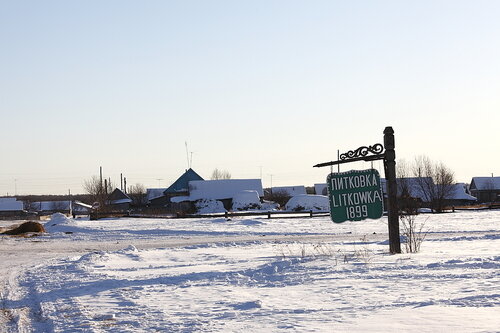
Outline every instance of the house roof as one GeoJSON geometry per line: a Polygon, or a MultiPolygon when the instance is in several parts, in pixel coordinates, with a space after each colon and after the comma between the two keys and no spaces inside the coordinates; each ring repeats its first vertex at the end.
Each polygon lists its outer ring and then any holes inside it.
{"type": "Polygon", "coordinates": [[[148,201],[164,196],[164,191],[165,193],[166,188],[148,188],[146,191],[146,197],[148,201]]]}
{"type": "MultiPolygon", "coordinates": [[[[429,177],[409,177],[407,178],[399,178],[395,181],[397,181],[397,194],[401,196],[403,189],[407,189],[409,193],[408,193],[411,197],[420,199],[424,202],[429,202],[429,197],[422,189],[419,185],[420,179],[421,179],[432,186],[434,186],[433,180],[429,177]]],[[[387,194],[386,182],[386,178],[381,178],[381,187],[384,194],[387,194]]]]}
{"type": "Polygon", "coordinates": [[[470,186],[471,190],[500,190],[500,177],[473,177],[470,186]]]}
{"type": "Polygon", "coordinates": [[[60,209],[63,210],[69,210],[70,204],[70,202],[66,200],[67,201],[48,201],[32,202],[30,206],[31,208],[37,211],[48,211],[60,209]]]}
{"type": "Polygon", "coordinates": [[[117,204],[128,203],[132,202],[131,198],[125,193],[121,190],[117,188],[108,196],[109,203],[112,204],[117,204]]]}
{"type": "Polygon", "coordinates": [[[79,201],[75,201],[73,202],[74,206],[73,207],[78,206],[89,209],[93,208],[91,207],[93,206],[79,201]]]}
{"type": "Polygon", "coordinates": [[[453,188],[450,192],[446,199],[463,200],[477,201],[477,198],[466,193],[466,185],[463,183],[458,183],[454,185],[453,184],[453,188]]]}
{"type": "Polygon", "coordinates": [[[314,183],[315,194],[318,195],[328,195],[327,184],[325,183],[316,183],[315,185],[314,183]]]}
{"type": "Polygon", "coordinates": [[[0,211],[22,211],[23,209],[23,202],[21,201],[17,201],[17,199],[15,198],[0,198],[0,211]]]}
{"type": "Polygon", "coordinates": [[[189,188],[189,182],[192,181],[203,181],[203,178],[194,171],[194,170],[190,168],[190,169],[186,170],[184,174],[179,177],[174,183],[163,192],[165,195],[168,194],[174,194],[180,192],[187,192],[189,188]]]}
{"type": "Polygon", "coordinates": [[[227,179],[225,180],[191,181],[189,183],[189,200],[193,201],[200,199],[214,199],[219,200],[228,199],[232,199],[234,195],[242,191],[249,190],[256,190],[260,197],[264,196],[261,180],[259,179],[227,179]]]}
{"type": "MultiPolygon", "coordinates": [[[[424,194],[422,189],[419,185],[417,177],[413,177],[409,178],[397,178],[398,188],[398,195],[401,195],[402,190],[403,186],[407,186],[409,191],[409,195],[414,198],[418,198],[425,202],[429,201],[428,195],[424,194]]],[[[456,200],[465,200],[476,201],[477,199],[466,192],[466,185],[462,183],[458,183],[451,186],[453,186],[450,192],[445,199],[456,200]]],[[[382,178],[381,183],[382,189],[384,194],[386,194],[386,179],[382,178]]],[[[432,180],[428,177],[424,180],[433,186],[439,186],[433,184],[432,180]]]]}
{"type": "Polygon", "coordinates": [[[272,187],[272,191],[273,193],[278,192],[284,192],[290,196],[294,197],[293,196],[306,194],[306,190],[305,186],[302,185],[298,186],[286,186],[276,187],[272,187]]]}

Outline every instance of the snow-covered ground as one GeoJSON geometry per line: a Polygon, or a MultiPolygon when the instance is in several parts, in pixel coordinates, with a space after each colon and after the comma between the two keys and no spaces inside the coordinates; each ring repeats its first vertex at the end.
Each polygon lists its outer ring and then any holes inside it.
{"type": "Polygon", "coordinates": [[[472,211],[437,215],[425,214],[418,216],[417,221],[424,223],[428,234],[419,254],[388,255],[386,219],[333,224],[328,217],[273,219],[262,218],[204,219],[109,219],[96,221],[66,219],[58,216],[45,224],[49,234],[32,238],[0,237],[1,268],[0,331],[17,332],[272,332],[500,332],[500,211],[472,211]]]}

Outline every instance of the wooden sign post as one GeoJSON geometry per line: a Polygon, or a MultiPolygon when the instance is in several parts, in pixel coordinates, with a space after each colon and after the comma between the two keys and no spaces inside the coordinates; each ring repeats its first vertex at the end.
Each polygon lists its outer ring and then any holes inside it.
{"type": "MultiPolygon", "coordinates": [[[[362,146],[357,149],[340,155],[337,161],[333,161],[314,165],[314,167],[323,167],[359,161],[364,161],[383,160],[384,164],[384,170],[387,183],[387,202],[389,241],[389,249],[391,253],[401,253],[399,226],[399,214],[397,200],[397,190],[395,162],[395,149],[394,130],[390,127],[386,127],[384,131],[384,146],[379,143],[372,146],[362,146]]],[[[331,208],[332,220],[335,222],[342,222],[346,220],[360,220],[370,217],[367,208],[366,213],[360,205],[359,212],[356,211],[356,206],[353,211],[354,218],[346,218],[333,216],[337,211],[345,211],[350,212],[350,207],[342,207],[342,210],[338,210],[331,208]]],[[[335,174],[328,175],[328,181],[336,178],[335,174]]],[[[329,191],[335,186],[329,184],[329,191]]],[[[330,204],[332,204],[334,198],[330,198],[330,204]]]]}
{"type": "Polygon", "coordinates": [[[401,253],[399,226],[399,213],[397,199],[397,192],[395,152],[394,130],[390,127],[386,127],[384,131],[384,147],[385,145],[384,169],[387,182],[388,206],[388,221],[389,237],[390,253],[401,253]]]}

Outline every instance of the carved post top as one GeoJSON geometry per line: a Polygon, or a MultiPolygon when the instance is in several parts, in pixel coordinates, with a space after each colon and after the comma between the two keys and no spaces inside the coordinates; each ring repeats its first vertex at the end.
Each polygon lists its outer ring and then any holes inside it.
{"type": "Polygon", "coordinates": [[[391,126],[387,126],[384,130],[384,132],[382,133],[387,134],[394,134],[394,131],[392,127],[391,126]]]}
{"type": "Polygon", "coordinates": [[[388,150],[394,150],[395,146],[394,134],[394,130],[389,126],[390,127],[386,127],[384,131],[384,145],[387,151],[388,150]]]}

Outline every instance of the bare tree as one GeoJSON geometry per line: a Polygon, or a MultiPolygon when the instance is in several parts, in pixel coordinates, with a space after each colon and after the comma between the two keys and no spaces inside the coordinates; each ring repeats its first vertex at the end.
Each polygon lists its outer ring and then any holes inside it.
{"type": "Polygon", "coordinates": [[[432,162],[427,156],[420,156],[415,159],[415,163],[413,167],[413,174],[416,179],[416,185],[419,189],[425,201],[430,202],[432,209],[438,212],[442,212],[445,207],[445,201],[450,195],[452,193],[455,180],[453,171],[447,167],[441,162],[432,162]]]}
{"type": "Polygon", "coordinates": [[[402,234],[405,238],[404,246],[407,253],[412,253],[419,252],[421,244],[427,235],[427,231],[423,230],[425,223],[419,222],[417,217],[421,203],[420,198],[414,197],[413,188],[416,185],[410,179],[412,172],[412,166],[404,160],[399,160],[397,163],[397,170],[398,204],[401,230],[402,234]]]}
{"type": "Polygon", "coordinates": [[[145,186],[142,184],[136,183],[138,184],[133,185],[129,187],[127,195],[129,196],[132,201],[133,206],[138,206],[138,207],[146,205],[147,201],[147,192],[145,186]]]}
{"type": "Polygon", "coordinates": [[[426,237],[428,232],[427,230],[424,230],[425,224],[426,223],[417,221],[417,215],[410,213],[403,213],[404,214],[400,214],[400,218],[402,231],[402,235],[406,238],[404,243],[405,247],[407,253],[414,253],[419,252],[422,243],[426,237]]]}
{"type": "Polygon", "coordinates": [[[231,174],[226,170],[220,170],[217,168],[215,169],[214,169],[211,176],[211,180],[216,180],[231,179],[231,174]]]}
{"type": "Polygon", "coordinates": [[[30,198],[26,198],[23,200],[24,206],[24,210],[25,210],[29,212],[36,212],[38,208],[38,205],[33,201],[34,200],[30,198]]]}
{"type": "Polygon", "coordinates": [[[277,190],[273,191],[266,191],[265,194],[264,199],[270,201],[277,203],[281,206],[279,207],[284,207],[291,197],[289,193],[285,190],[277,190]]]}
{"type": "Polygon", "coordinates": [[[84,189],[89,196],[91,200],[91,204],[98,203],[101,208],[106,206],[107,196],[112,193],[113,189],[113,184],[109,181],[101,181],[100,176],[92,176],[92,177],[84,181],[83,186],[84,189]]]}
{"type": "Polygon", "coordinates": [[[397,161],[396,167],[397,187],[398,197],[411,197],[411,185],[409,179],[411,176],[411,166],[406,160],[402,159],[397,161]]]}

